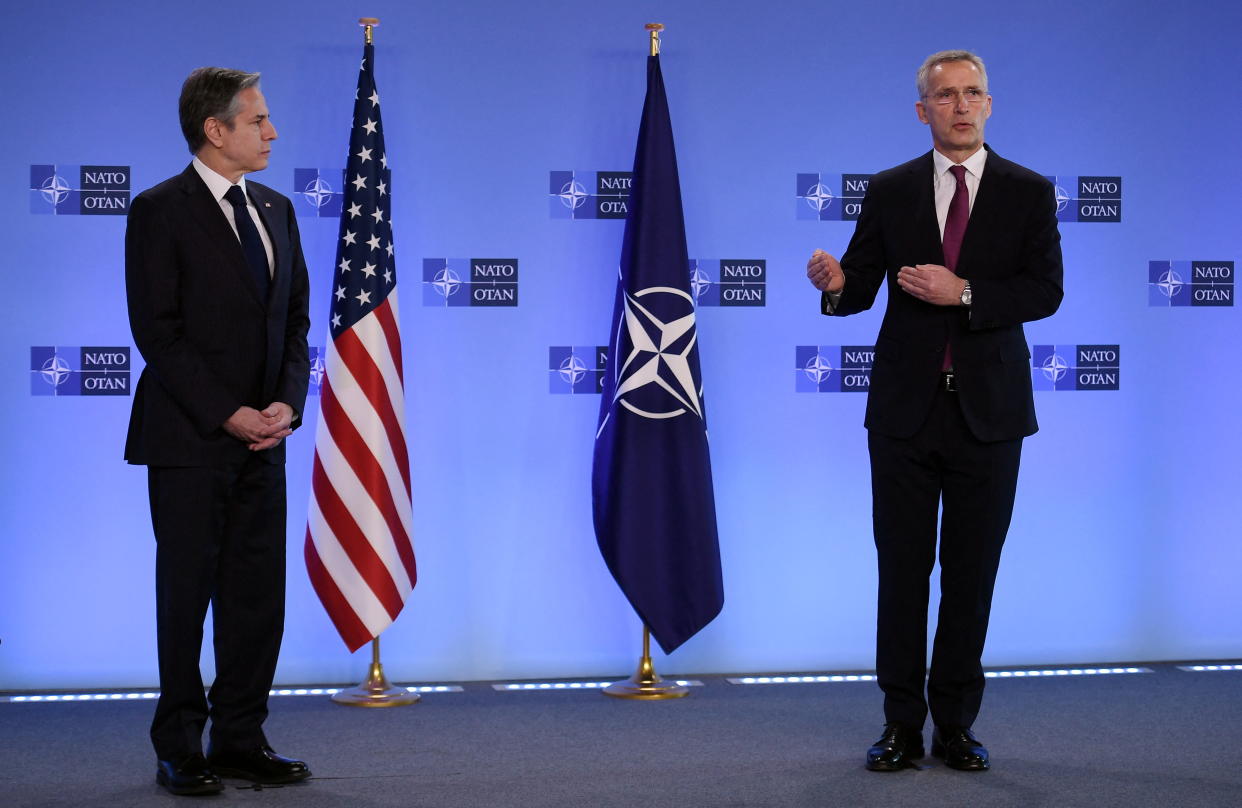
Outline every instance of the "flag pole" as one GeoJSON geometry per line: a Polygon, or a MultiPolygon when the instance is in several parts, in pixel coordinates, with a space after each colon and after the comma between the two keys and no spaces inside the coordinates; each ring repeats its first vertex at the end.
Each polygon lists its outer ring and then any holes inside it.
{"type": "Polygon", "coordinates": [[[660,23],[649,23],[645,25],[645,30],[650,31],[650,56],[658,56],[660,51],[660,32],[666,27],[660,23]]]}
{"type": "Polygon", "coordinates": [[[413,693],[402,687],[393,686],[385,676],[380,658],[379,637],[372,639],[372,659],[366,679],[356,687],[341,690],[331,696],[334,702],[347,706],[374,707],[387,707],[402,706],[417,703],[422,699],[417,693],[413,693]]]}
{"type": "MultiPolygon", "coordinates": [[[[664,700],[685,697],[689,692],[687,688],[676,683],[665,681],[655,672],[650,655],[650,628],[644,623],[642,654],[636,672],[626,680],[614,683],[602,689],[603,693],[612,697],[637,700],[664,700]]],[[[644,26],[650,36],[650,56],[658,57],[660,50],[660,32],[666,27],[660,23],[649,23],[644,26]]]]}
{"type": "Polygon", "coordinates": [[[373,28],[378,26],[380,22],[378,18],[368,17],[359,18],[358,23],[364,30],[364,45],[373,45],[373,28]]]}
{"type": "MultiPolygon", "coordinates": [[[[372,657],[366,679],[356,687],[340,690],[331,697],[334,702],[345,706],[384,707],[402,706],[420,702],[420,696],[401,687],[393,686],[384,674],[380,656],[380,644],[378,636],[371,641],[372,657]]],[[[373,30],[380,22],[378,18],[364,17],[358,19],[358,23],[363,29],[365,46],[373,45],[373,30]]]]}
{"type": "Polygon", "coordinates": [[[641,700],[664,700],[684,697],[689,693],[688,688],[673,682],[663,680],[654,670],[650,654],[650,629],[644,624],[643,631],[643,652],[636,672],[628,679],[614,683],[602,689],[606,695],[618,698],[641,700]]]}

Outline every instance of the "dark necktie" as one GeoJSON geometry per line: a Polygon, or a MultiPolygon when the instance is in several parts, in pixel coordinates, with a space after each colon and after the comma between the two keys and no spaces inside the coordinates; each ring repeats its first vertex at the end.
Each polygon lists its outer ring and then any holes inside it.
{"type": "MultiPolygon", "coordinates": [[[[956,180],[956,187],[947,213],[942,241],[945,266],[951,270],[955,270],[960,253],[963,238],[969,218],[969,192],[965,180],[965,166],[955,165],[949,168],[956,180]]],[[[947,372],[952,366],[951,346],[947,340],[941,369],[947,372]]]]}
{"type": "Polygon", "coordinates": [[[234,220],[243,251],[257,284],[261,300],[266,300],[270,281],[268,259],[262,241],[247,207],[245,196],[239,185],[232,185],[226,193],[224,198],[233,206],[234,220]]]}

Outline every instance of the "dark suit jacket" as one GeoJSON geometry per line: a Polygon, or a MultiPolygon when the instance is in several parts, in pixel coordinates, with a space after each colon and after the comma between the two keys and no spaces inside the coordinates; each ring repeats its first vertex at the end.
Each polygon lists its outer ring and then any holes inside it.
{"type": "MultiPolygon", "coordinates": [[[[1036,432],[1028,349],[1022,324],[1054,314],[1062,298],[1062,263],[1053,186],[1039,175],[989,151],[955,271],[972,284],[973,305],[969,308],[928,304],[902,291],[895,278],[902,265],[945,264],[934,202],[932,153],[872,176],[854,234],[841,263],[846,280],[841,298],[831,314],[848,315],[871,308],[883,279],[889,283],[888,305],[876,343],[865,422],[868,429],[897,438],[911,437],[922,426],[936,392],[946,341],[950,343],[960,403],[969,429],[982,442],[1021,438],[1036,432]]],[[[829,314],[826,294],[822,309],[829,314]]]]}
{"type": "MultiPolygon", "coordinates": [[[[222,425],[242,404],[261,409],[278,400],[293,406],[297,426],[308,388],[308,278],[293,207],[287,197],[248,179],[246,186],[273,243],[275,269],[267,302],[262,301],[238,239],[218,203],[191,164],[184,172],[138,195],[131,203],[126,232],[126,285],[131,331],[146,364],[136,388],[125,451],[129,463],[166,466],[217,465],[244,458],[250,450],[222,429],[222,425]]],[[[284,442],[262,454],[270,463],[284,462],[284,442]]]]}

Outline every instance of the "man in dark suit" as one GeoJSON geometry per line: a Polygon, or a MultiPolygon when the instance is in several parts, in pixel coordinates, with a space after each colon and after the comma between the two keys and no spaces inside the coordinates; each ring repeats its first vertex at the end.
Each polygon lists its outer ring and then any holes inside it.
{"type": "Polygon", "coordinates": [[[150,733],[158,759],[157,781],[176,795],[220,792],[222,774],[264,783],[294,782],[310,776],[306,764],[274,754],[262,730],[283,630],[286,512],[283,441],[299,423],[308,385],[308,279],[292,205],[287,198],[242,176],[265,168],[275,132],[255,73],[201,67],[185,80],[179,103],[181,126],[194,159],[184,172],[138,195],[131,205],[126,234],[126,288],[132,335],[146,363],[136,389],[125,454],[128,463],[147,465],[152,522],[157,544],[156,587],[160,696],[150,733]],[[212,606],[216,676],[207,699],[198,665],[207,604],[212,606]],[[211,717],[209,754],[202,755],[202,731],[211,717]]]}
{"type": "Polygon", "coordinates": [[[972,732],[985,684],[981,662],[995,578],[1014,500],[1022,439],[1037,431],[1024,323],[1052,315],[1062,300],[1062,265],[1053,188],[1044,178],[993,153],[983,142],[984,123],[992,112],[984,64],[967,51],[945,51],[930,56],[918,73],[917,117],[931,128],[934,151],[872,177],[854,234],[842,260],[817,250],[808,263],[808,277],[821,294],[824,314],[843,316],[871,308],[883,279],[888,281],[888,304],[876,343],[866,414],[872,474],[874,536],[878,558],[877,674],[884,697],[886,731],[866,755],[869,770],[898,771],[924,755],[922,728],[930,708],[934,726],[932,752],[956,770],[979,771],[990,767],[988,752],[972,732]],[[925,665],[929,577],[936,559],[938,510],[942,594],[929,676],[925,665]]]}

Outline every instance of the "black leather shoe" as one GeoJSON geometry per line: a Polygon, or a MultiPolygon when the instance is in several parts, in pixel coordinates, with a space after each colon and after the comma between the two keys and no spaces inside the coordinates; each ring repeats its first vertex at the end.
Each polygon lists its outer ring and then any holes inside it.
{"type": "Polygon", "coordinates": [[[246,750],[234,749],[209,749],[207,759],[208,763],[214,771],[223,776],[238,778],[261,784],[284,784],[298,782],[311,776],[310,770],[303,761],[287,758],[277,754],[267,745],[246,750]]]}
{"type": "Polygon", "coordinates": [[[219,777],[209,769],[207,762],[201,754],[195,754],[177,763],[165,760],[158,760],[156,777],[157,783],[174,795],[203,795],[219,793],[223,790],[223,784],[219,777]]]}
{"type": "Polygon", "coordinates": [[[951,730],[943,730],[938,727],[933,731],[932,755],[943,759],[948,767],[963,771],[984,771],[990,768],[988,752],[969,729],[962,728],[951,730]]]}
{"type": "Polygon", "coordinates": [[[866,768],[871,771],[890,772],[914,766],[914,761],[925,756],[921,730],[894,723],[887,723],[882,737],[867,751],[866,768]]]}

